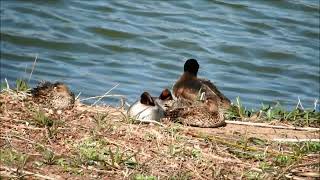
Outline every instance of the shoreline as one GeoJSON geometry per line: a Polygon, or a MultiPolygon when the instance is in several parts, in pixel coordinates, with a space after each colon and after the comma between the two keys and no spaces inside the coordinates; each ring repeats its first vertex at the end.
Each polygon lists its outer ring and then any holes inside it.
{"type": "MultiPolygon", "coordinates": [[[[278,129],[272,128],[280,122],[270,120],[263,123],[271,125],[271,127],[246,126],[228,123],[226,127],[214,128],[201,128],[186,126],[176,123],[164,121],[159,125],[151,123],[139,123],[127,117],[125,109],[109,106],[87,105],[77,102],[72,110],[54,111],[39,108],[33,102],[22,98],[19,92],[7,93],[3,90],[0,94],[1,104],[1,134],[0,139],[1,149],[0,168],[2,177],[18,177],[22,175],[47,179],[82,178],[112,178],[135,179],[202,179],[227,178],[232,179],[241,177],[246,178],[256,177],[263,179],[267,178],[300,177],[319,177],[320,164],[319,159],[320,143],[314,139],[319,140],[319,131],[300,131],[289,129],[278,129]],[[309,172],[309,174],[295,173],[298,171],[309,172]],[[298,140],[298,142],[292,142],[292,138],[298,140]]],[[[242,117],[249,115],[246,110],[241,108],[240,101],[235,110],[242,112],[242,117]]],[[[255,123],[253,116],[246,120],[255,123]]],[[[232,110],[230,115],[235,115],[232,110]]]]}

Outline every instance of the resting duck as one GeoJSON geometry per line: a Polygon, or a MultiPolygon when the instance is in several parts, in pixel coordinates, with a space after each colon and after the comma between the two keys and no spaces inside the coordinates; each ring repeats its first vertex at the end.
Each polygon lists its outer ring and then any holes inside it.
{"type": "Polygon", "coordinates": [[[157,99],[156,97],[154,98],[157,103],[165,110],[170,106],[172,105],[173,101],[173,97],[169,89],[164,89],[161,93],[159,97],[157,99]]]}
{"type": "Polygon", "coordinates": [[[44,81],[46,82],[41,82],[37,87],[32,89],[31,91],[32,97],[34,101],[35,102],[43,106],[48,108],[59,109],[63,109],[72,108],[74,104],[75,100],[75,95],[71,92],[66,84],[59,82],[52,83],[50,82],[44,81]]]}
{"type": "Polygon", "coordinates": [[[227,125],[226,124],[224,120],[224,115],[223,111],[219,110],[213,110],[211,109],[212,105],[211,106],[212,101],[205,100],[204,102],[200,101],[193,101],[181,98],[179,99],[178,99],[167,109],[165,113],[165,117],[174,122],[178,122],[183,124],[185,125],[206,128],[214,128],[219,127],[227,125]]]}
{"type": "Polygon", "coordinates": [[[127,112],[128,116],[136,119],[142,121],[147,120],[151,120],[160,121],[160,119],[164,117],[164,111],[163,109],[154,99],[148,92],[145,92],[141,94],[140,99],[130,106],[127,112]]]}
{"type": "Polygon", "coordinates": [[[173,93],[175,97],[180,98],[184,98],[193,101],[199,100],[199,95],[204,95],[204,98],[201,100],[205,100],[210,103],[209,104],[211,109],[214,110],[218,110],[219,107],[224,109],[229,108],[231,104],[229,99],[220,92],[215,85],[208,80],[198,78],[197,75],[199,69],[199,65],[196,59],[190,59],[185,62],[184,67],[184,72],[174,85],[173,88],[173,93]]]}

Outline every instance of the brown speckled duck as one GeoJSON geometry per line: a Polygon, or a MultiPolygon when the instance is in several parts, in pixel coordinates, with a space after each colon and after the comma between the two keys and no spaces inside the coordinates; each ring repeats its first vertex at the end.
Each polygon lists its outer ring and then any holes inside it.
{"type": "Polygon", "coordinates": [[[210,106],[212,110],[220,108],[225,108],[223,109],[229,108],[231,104],[229,99],[221,93],[215,85],[208,80],[198,78],[197,75],[199,69],[199,65],[196,59],[190,59],[185,62],[184,67],[184,72],[174,85],[173,88],[173,93],[175,97],[180,98],[189,99],[187,100],[195,101],[199,99],[199,95],[204,94],[204,96],[203,100],[206,100],[210,106]]]}
{"type": "Polygon", "coordinates": [[[42,106],[47,108],[60,109],[65,109],[72,108],[74,104],[75,100],[75,95],[71,92],[66,84],[59,82],[52,83],[50,82],[44,81],[46,82],[41,82],[37,87],[32,89],[31,91],[32,97],[34,101],[42,106]]]}
{"type": "Polygon", "coordinates": [[[226,124],[224,120],[224,112],[220,109],[216,110],[211,108],[216,106],[216,104],[212,104],[213,101],[208,100],[200,101],[194,101],[182,98],[178,98],[178,99],[173,101],[168,107],[165,112],[165,117],[174,122],[178,122],[183,124],[185,125],[206,128],[214,128],[218,127],[225,126],[226,124]]]}

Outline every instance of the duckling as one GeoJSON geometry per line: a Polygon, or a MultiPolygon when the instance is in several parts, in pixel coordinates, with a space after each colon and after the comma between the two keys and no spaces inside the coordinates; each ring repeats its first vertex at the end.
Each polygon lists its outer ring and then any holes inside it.
{"type": "Polygon", "coordinates": [[[151,120],[160,121],[160,119],[164,117],[164,111],[163,109],[154,99],[148,92],[143,92],[140,97],[140,99],[130,106],[127,112],[128,116],[136,119],[142,121],[147,120],[151,120]]]}
{"type": "Polygon", "coordinates": [[[200,101],[194,101],[182,98],[178,98],[180,99],[175,100],[173,104],[169,107],[167,109],[165,112],[165,117],[174,122],[178,122],[183,124],[185,125],[206,128],[215,128],[223,126],[227,125],[226,124],[224,120],[224,112],[220,109],[215,109],[216,106],[215,101],[210,100],[205,100],[204,102],[200,101]]]}
{"type": "Polygon", "coordinates": [[[216,86],[208,80],[198,78],[197,75],[200,66],[199,65],[196,59],[189,59],[185,62],[184,67],[184,72],[174,85],[173,88],[173,93],[175,97],[179,98],[183,98],[194,101],[198,99],[199,93],[204,94],[205,98],[206,99],[212,101],[208,104],[213,108],[218,109],[218,107],[229,108],[231,104],[230,100],[220,92],[216,86]],[[213,106],[218,106],[216,107],[213,106]]]}
{"type": "Polygon", "coordinates": [[[52,83],[47,81],[43,82],[41,82],[37,87],[32,89],[31,92],[33,100],[37,103],[43,106],[48,108],[59,109],[63,109],[72,108],[75,102],[75,97],[73,93],[71,92],[66,84],[59,82],[52,83]]]}

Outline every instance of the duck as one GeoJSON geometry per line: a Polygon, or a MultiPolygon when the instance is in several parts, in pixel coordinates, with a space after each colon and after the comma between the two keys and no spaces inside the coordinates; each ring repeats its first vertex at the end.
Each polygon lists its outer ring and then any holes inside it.
{"type": "Polygon", "coordinates": [[[127,112],[127,115],[130,117],[140,121],[148,121],[152,120],[156,121],[160,121],[160,119],[164,117],[164,111],[163,109],[148,92],[143,92],[140,97],[140,99],[133,103],[129,108],[127,112]]]}
{"type": "Polygon", "coordinates": [[[173,101],[174,102],[172,94],[170,90],[166,88],[164,89],[163,89],[160,95],[158,96],[160,97],[154,97],[155,101],[161,106],[164,111],[166,111],[169,106],[172,106],[173,101]]]}
{"type": "Polygon", "coordinates": [[[182,98],[193,101],[200,100],[205,100],[211,110],[212,111],[216,111],[220,108],[228,109],[231,105],[231,101],[222,93],[218,89],[210,80],[202,79],[197,77],[197,74],[200,67],[198,61],[195,59],[188,59],[184,65],[184,72],[176,82],[173,87],[173,92],[174,96],[178,98],[182,98]]]}
{"type": "Polygon", "coordinates": [[[65,109],[69,109],[73,107],[75,102],[75,96],[73,92],[71,91],[67,85],[61,82],[58,82],[52,83],[48,81],[43,81],[45,82],[40,82],[35,88],[31,89],[31,93],[33,101],[42,106],[47,108],[58,109],[60,110],[65,109]]]}
{"type": "Polygon", "coordinates": [[[221,109],[214,109],[214,110],[211,108],[216,106],[216,104],[211,104],[215,102],[210,100],[198,101],[194,101],[187,99],[182,98],[178,98],[166,109],[165,114],[165,118],[169,120],[170,121],[180,123],[184,125],[196,127],[207,128],[214,128],[221,127],[226,125],[224,117],[224,111],[221,109]]]}

